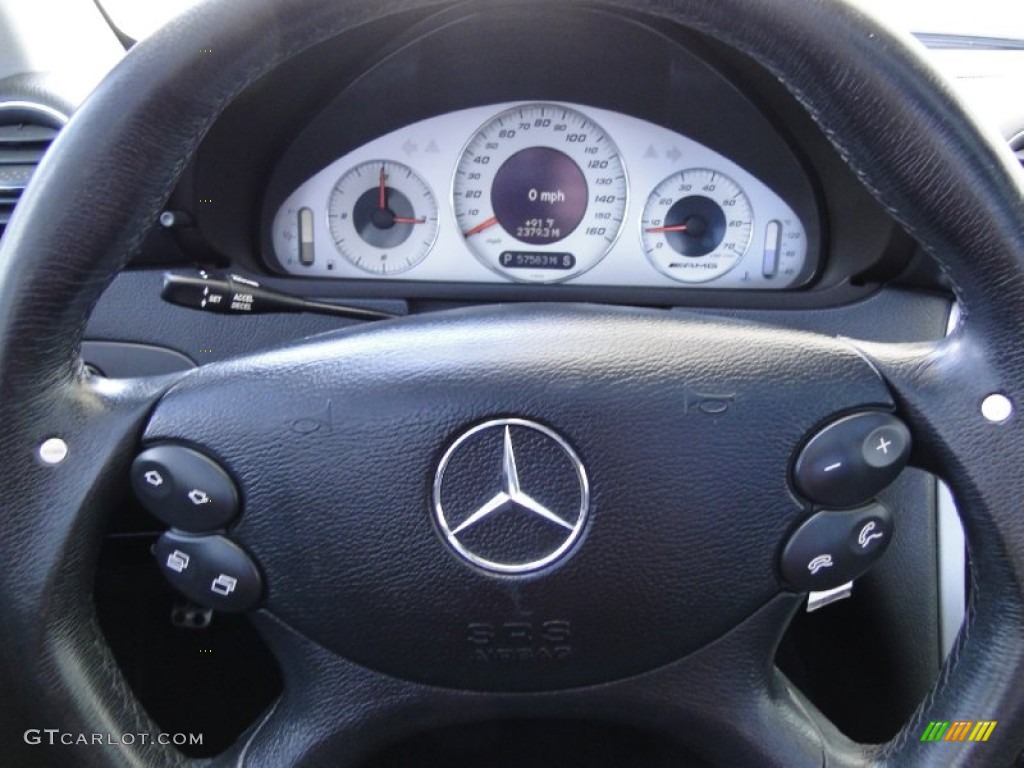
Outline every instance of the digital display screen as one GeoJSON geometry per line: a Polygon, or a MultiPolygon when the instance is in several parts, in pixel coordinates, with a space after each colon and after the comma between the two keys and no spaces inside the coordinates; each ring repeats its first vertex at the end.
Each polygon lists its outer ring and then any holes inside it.
{"type": "Polygon", "coordinates": [[[549,245],[567,237],[578,227],[586,212],[588,200],[588,188],[584,174],[572,159],[560,151],[545,147],[534,147],[517,152],[505,162],[496,174],[491,191],[491,200],[496,217],[504,229],[519,241],[531,245],[549,245]]]}
{"type": "Polygon", "coordinates": [[[500,254],[499,260],[502,267],[507,268],[570,270],[574,268],[577,260],[573,254],[567,253],[505,251],[500,254]]]}

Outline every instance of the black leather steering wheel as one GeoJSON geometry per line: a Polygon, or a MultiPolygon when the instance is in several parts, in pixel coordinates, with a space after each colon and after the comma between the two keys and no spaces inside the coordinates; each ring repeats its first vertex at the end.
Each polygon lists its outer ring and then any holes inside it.
{"type": "MultiPolygon", "coordinates": [[[[126,485],[128,466],[142,442],[177,440],[201,446],[229,466],[245,497],[245,511],[229,533],[256,557],[266,580],[266,598],[253,617],[280,661],[286,682],[282,699],[214,765],[354,765],[388,741],[434,726],[524,715],[620,722],[669,733],[712,763],[730,765],[1010,765],[1024,746],[1024,521],[1016,505],[1024,495],[1024,434],[1017,414],[997,423],[982,416],[981,402],[994,392],[1024,404],[1024,200],[1019,169],[999,139],[981,129],[909,41],[844,3],[813,0],[619,0],[591,4],[659,16],[718,38],[762,63],[797,96],[873,194],[943,266],[963,310],[957,331],[939,344],[879,345],[648,311],[582,306],[504,306],[401,319],[299,343],[288,349],[204,367],[175,380],[117,382],[85,377],[77,350],[85,321],[102,291],[139,244],[206,130],[232,98],[275,66],[317,43],[393,12],[449,7],[438,0],[248,0],[213,0],[136,46],[61,133],[18,207],[0,253],[0,611],[6,627],[0,664],[5,699],[22,702],[2,725],[9,739],[21,739],[21,727],[57,727],[72,733],[156,733],[117,669],[95,619],[90,593],[106,509],[126,485]],[[896,738],[884,745],[856,745],[841,734],[773,667],[774,648],[801,598],[783,589],[775,573],[778,547],[806,511],[787,486],[787,468],[802,437],[834,415],[863,407],[895,409],[915,436],[914,462],[944,478],[954,491],[970,545],[971,590],[965,627],[932,692],[896,738]],[[525,576],[484,573],[449,552],[430,518],[431,483],[444,451],[467,429],[494,418],[526,418],[564,436],[586,466],[593,496],[590,519],[570,558],[525,576]],[[572,654],[565,664],[479,672],[464,646],[466,622],[524,618],[572,623],[572,654]],[[925,722],[969,718],[999,721],[988,741],[939,746],[919,741],[925,722]],[[708,391],[728,396],[726,410],[688,408],[687,396],[708,391]],[[325,428],[288,433],[287,424],[320,413],[329,402],[332,416],[325,428]],[[41,444],[56,436],[69,447],[63,461],[41,461],[41,444]]],[[[39,759],[81,766],[189,765],[171,746],[57,746],[39,759]]]]}

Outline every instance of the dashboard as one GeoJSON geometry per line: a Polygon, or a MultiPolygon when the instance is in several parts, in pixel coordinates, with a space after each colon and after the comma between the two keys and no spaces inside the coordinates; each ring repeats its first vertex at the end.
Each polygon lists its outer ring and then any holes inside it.
{"type": "Polygon", "coordinates": [[[740,165],[699,142],[645,120],[610,110],[570,103],[524,102],[480,106],[429,118],[391,132],[350,151],[303,182],[279,207],[273,223],[274,257],[281,268],[291,275],[327,278],[486,282],[574,283],[584,285],[783,289],[804,283],[814,271],[802,219],[775,191],[740,165]]]}
{"type": "Polygon", "coordinates": [[[460,303],[486,301],[591,301],[659,306],[804,307],[849,303],[906,267],[914,247],[863,189],[792,95],[757,64],[688,31],[583,5],[531,4],[528,15],[504,3],[431,13],[398,31],[388,22],[315,48],[267,75],[232,104],[205,139],[172,204],[191,212],[196,226],[176,236],[222,258],[207,261],[312,299],[460,303]]]}

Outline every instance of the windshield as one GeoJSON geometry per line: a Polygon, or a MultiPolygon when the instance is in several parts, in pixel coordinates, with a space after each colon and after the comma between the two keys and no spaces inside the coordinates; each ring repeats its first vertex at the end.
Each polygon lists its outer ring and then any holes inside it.
{"type": "Polygon", "coordinates": [[[1024,40],[1024,4],[1019,0],[859,0],[860,4],[880,17],[888,20],[894,25],[915,33],[933,33],[947,35],[975,36],[1024,40]]]}

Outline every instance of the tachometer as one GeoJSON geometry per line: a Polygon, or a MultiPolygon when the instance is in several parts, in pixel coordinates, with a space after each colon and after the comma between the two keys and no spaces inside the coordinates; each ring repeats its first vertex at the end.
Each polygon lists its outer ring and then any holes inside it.
{"type": "Polygon", "coordinates": [[[463,236],[477,258],[489,268],[515,281],[555,282],[575,277],[599,263],[615,241],[621,228],[627,201],[627,180],[617,147],[603,129],[577,110],[550,104],[533,104],[510,109],[493,118],[475,133],[459,160],[453,187],[454,211],[463,236]]]}
{"type": "Polygon", "coordinates": [[[740,261],[749,247],[753,224],[752,210],[745,193],[732,179],[719,172],[706,169],[691,169],[672,175],[661,182],[649,196],[642,217],[642,238],[645,251],[654,266],[665,275],[682,282],[695,283],[710,281],[726,273],[740,261]]]}

